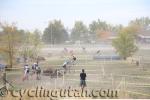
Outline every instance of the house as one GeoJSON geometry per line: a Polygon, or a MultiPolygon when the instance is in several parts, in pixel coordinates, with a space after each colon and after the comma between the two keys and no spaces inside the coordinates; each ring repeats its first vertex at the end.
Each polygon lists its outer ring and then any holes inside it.
{"type": "Polygon", "coordinates": [[[113,41],[111,40],[116,39],[118,34],[115,32],[111,32],[108,38],[108,40],[109,40],[113,41]]]}
{"type": "Polygon", "coordinates": [[[139,33],[137,37],[137,41],[141,43],[150,43],[150,26],[147,27],[142,29],[139,33]]]}
{"type": "Polygon", "coordinates": [[[118,34],[116,32],[104,31],[105,32],[101,32],[100,34],[101,35],[97,37],[99,37],[99,42],[110,43],[112,42],[112,40],[116,39],[118,34]]]}

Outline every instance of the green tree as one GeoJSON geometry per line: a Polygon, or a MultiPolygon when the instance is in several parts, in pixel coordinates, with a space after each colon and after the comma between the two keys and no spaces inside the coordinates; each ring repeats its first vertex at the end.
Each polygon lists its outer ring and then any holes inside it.
{"type": "Polygon", "coordinates": [[[123,31],[122,31],[118,34],[118,38],[114,39],[112,43],[112,44],[116,50],[119,55],[124,59],[126,60],[126,58],[131,56],[136,52],[137,48],[137,46],[135,44],[134,40],[135,40],[133,35],[127,32],[123,31]]]}
{"type": "Polygon", "coordinates": [[[139,18],[134,19],[136,20],[131,20],[129,23],[127,30],[135,36],[133,37],[137,37],[137,35],[143,33],[140,31],[145,30],[146,30],[146,29],[150,24],[150,18],[148,17],[143,17],[139,18]]]}
{"type": "Polygon", "coordinates": [[[26,32],[25,36],[24,37],[24,41],[20,49],[20,55],[23,56],[24,60],[24,63],[26,58],[30,58],[32,60],[36,60],[38,58],[41,47],[42,45],[41,38],[40,34],[41,36],[41,32],[40,31],[36,29],[33,33],[30,32],[26,32]]]}
{"type": "Polygon", "coordinates": [[[105,22],[106,21],[102,21],[99,19],[95,21],[95,19],[90,25],[89,23],[89,27],[90,35],[93,36],[93,39],[98,39],[103,37],[101,37],[102,35],[107,36],[108,34],[106,33],[114,32],[118,32],[122,26],[121,25],[117,26],[119,25],[115,26],[112,26],[112,25],[105,22]]]}
{"type": "Polygon", "coordinates": [[[22,41],[21,37],[22,37],[23,34],[20,33],[22,32],[18,30],[16,26],[12,24],[13,25],[3,24],[1,22],[1,26],[2,32],[0,33],[2,33],[0,37],[0,50],[1,54],[3,54],[7,64],[11,67],[9,68],[12,68],[14,63],[15,55],[16,55],[18,50],[17,48],[21,45],[22,41]]]}
{"type": "Polygon", "coordinates": [[[80,40],[85,40],[85,42],[88,38],[88,30],[86,26],[87,25],[83,25],[85,24],[81,21],[76,21],[73,28],[71,32],[71,38],[73,41],[80,40]]]}
{"type": "Polygon", "coordinates": [[[150,25],[150,18],[148,17],[142,17],[140,18],[136,18],[135,20],[131,20],[129,23],[129,26],[132,25],[130,26],[134,25],[132,26],[137,26],[141,28],[146,27],[149,25],[150,25]]]}
{"type": "Polygon", "coordinates": [[[119,32],[124,28],[123,25],[119,24],[119,25],[112,26],[112,31],[118,33],[119,32]]]}
{"type": "Polygon", "coordinates": [[[96,34],[97,29],[98,30],[103,31],[114,31],[112,30],[116,27],[113,27],[113,26],[109,24],[104,21],[102,21],[99,19],[96,21],[94,21],[90,24],[89,25],[90,32],[96,34]]]}
{"type": "Polygon", "coordinates": [[[138,31],[141,29],[136,25],[130,25],[126,27],[121,30],[123,32],[129,33],[131,35],[135,38],[137,37],[138,33],[138,31]]]}
{"type": "Polygon", "coordinates": [[[45,28],[44,33],[42,37],[42,39],[45,43],[58,44],[63,43],[67,40],[69,39],[68,33],[67,32],[60,20],[54,20],[53,22],[52,20],[47,28],[45,28]]]}

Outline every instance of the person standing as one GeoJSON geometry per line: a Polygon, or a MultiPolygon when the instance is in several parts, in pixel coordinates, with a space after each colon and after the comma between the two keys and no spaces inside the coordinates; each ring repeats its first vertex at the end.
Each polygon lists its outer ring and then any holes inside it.
{"type": "Polygon", "coordinates": [[[36,68],[36,79],[39,80],[41,79],[40,73],[41,75],[41,69],[37,63],[36,68]]]}
{"type": "Polygon", "coordinates": [[[32,71],[31,76],[33,76],[36,72],[36,68],[37,64],[35,62],[32,66],[32,71]]]}
{"type": "Polygon", "coordinates": [[[29,78],[29,72],[30,70],[28,65],[27,63],[24,67],[24,72],[23,81],[26,80],[30,79],[29,78]]]}
{"type": "Polygon", "coordinates": [[[82,90],[83,90],[86,85],[86,74],[84,70],[85,69],[82,69],[82,73],[80,73],[80,86],[82,90]]]}

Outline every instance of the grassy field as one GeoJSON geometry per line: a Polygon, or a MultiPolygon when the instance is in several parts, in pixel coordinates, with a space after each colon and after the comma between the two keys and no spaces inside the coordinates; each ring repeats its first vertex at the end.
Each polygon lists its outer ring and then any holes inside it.
{"type": "MultiPolygon", "coordinates": [[[[79,88],[79,75],[81,71],[81,69],[85,69],[85,71],[87,74],[87,88],[91,90],[94,89],[102,89],[100,88],[107,89],[115,89],[119,91],[119,97],[117,98],[140,98],[145,99],[150,98],[150,65],[149,67],[150,58],[149,54],[150,50],[140,50],[132,57],[137,59],[140,55],[140,66],[136,66],[136,65],[133,61],[133,63],[129,60],[125,61],[121,60],[115,61],[107,61],[93,60],[93,55],[95,52],[88,51],[88,53],[83,53],[78,51],[78,53],[75,53],[77,60],[75,65],[71,67],[71,71],[66,73],[63,77],[57,78],[51,78],[48,76],[41,75],[41,80],[35,80],[35,76],[30,77],[30,79],[26,81],[22,82],[23,71],[22,69],[18,70],[10,71],[7,72],[7,79],[17,88],[32,88],[38,86],[42,86],[46,88],[66,88],[70,86],[74,88],[79,88]]],[[[53,68],[61,68],[61,66],[66,59],[68,59],[69,55],[65,55],[64,57],[60,57],[59,53],[57,53],[53,55],[49,57],[49,56],[46,57],[46,61],[41,62],[40,65],[42,69],[43,70],[50,67],[53,68]]],[[[110,54],[114,52],[110,50],[106,50],[102,52],[104,53],[102,54],[110,54]]],[[[18,65],[19,68],[22,65],[18,65]]]]}

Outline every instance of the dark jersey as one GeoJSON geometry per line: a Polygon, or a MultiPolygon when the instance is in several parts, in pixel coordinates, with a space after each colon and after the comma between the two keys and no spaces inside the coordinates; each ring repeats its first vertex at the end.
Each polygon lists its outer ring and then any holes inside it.
{"type": "Polygon", "coordinates": [[[80,78],[81,80],[85,80],[86,78],[86,73],[80,73],[80,78]]]}
{"type": "Polygon", "coordinates": [[[74,62],[76,59],[76,57],[73,57],[74,62]]]}

